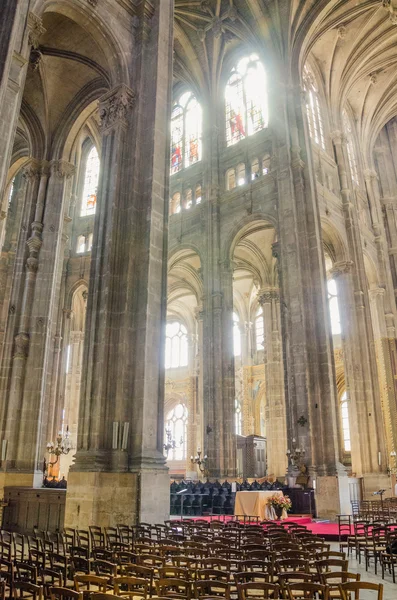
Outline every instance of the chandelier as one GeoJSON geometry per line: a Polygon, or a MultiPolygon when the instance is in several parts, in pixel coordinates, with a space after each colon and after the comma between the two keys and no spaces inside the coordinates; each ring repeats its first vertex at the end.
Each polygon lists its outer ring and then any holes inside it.
{"type": "Polygon", "coordinates": [[[201,458],[202,454],[201,448],[197,448],[197,453],[195,457],[191,456],[191,463],[197,465],[199,469],[202,473],[204,473],[206,469],[207,459],[209,458],[205,454],[203,458],[201,458]]]}
{"type": "Polygon", "coordinates": [[[291,449],[287,449],[286,454],[288,458],[291,465],[294,466],[298,466],[304,458],[305,454],[305,452],[304,448],[297,447],[297,443],[295,438],[293,438],[292,441],[292,445],[291,449]]]}
{"type": "Polygon", "coordinates": [[[172,438],[171,428],[166,428],[165,432],[167,440],[163,445],[164,449],[166,453],[167,457],[170,450],[174,450],[177,448],[183,446],[184,441],[182,435],[179,443],[179,447],[178,445],[175,439],[172,438]]]}

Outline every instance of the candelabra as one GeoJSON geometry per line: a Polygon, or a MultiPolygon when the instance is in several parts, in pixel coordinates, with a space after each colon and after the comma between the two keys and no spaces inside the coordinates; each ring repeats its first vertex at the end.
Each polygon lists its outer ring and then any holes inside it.
{"type": "Polygon", "coordinates": [[[203,458],[201,458],[202,454],[201,448],[197,448],[197,453],[195,457],[191,456],[191,462],[192,464],[196,464],[201,472],[204,473],[206,469],[207,459],[209,458],[205,454],[203,458]]]}
{"type": "Polygon", "coordinates": [[[297,443],[295,438],[293,438],[292,441],[292,447],[291,449],[287,449],[286,454],[290,463],[293,467],[299,466],[299,465],[303,460],[305,455],[305,451],[304,448],[297,447],[297,443]]]}
{"type": "Polygon", "coordinates": [[[56,460],[52,462],[48,462],[48,465],[53,466],[58,462],[59,456],[68,454],[72,448],[69,430],[67,426],[65,436],[62,431],[59,431],[55,443],[51,441],[47,443],[47,452],[51,455],[55,455],[56,460]]]}
{"type": "Polygon", "coordinates": [[[166,453],[167,457],[170,450],[173,450],[183,445],[183,440],[182,435],[178,446],[176,441],[172,438],[172,434],[170,429],[168,427],[165,431],[167,440],[163,445],[164,449],[166,453]]]}

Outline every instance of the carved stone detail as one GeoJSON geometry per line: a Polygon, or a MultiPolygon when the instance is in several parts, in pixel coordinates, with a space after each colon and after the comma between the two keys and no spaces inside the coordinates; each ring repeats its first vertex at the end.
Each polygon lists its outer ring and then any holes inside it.
{"type": "Polygon", "coordinates": [[[267,303],[271,303],[273,300],[278,301],[280,300],[280,291],[277,289],[260,289],[257,296],[259,304],[262,306],[267,303]]]}
{"type": "Polygon", "coordinates": [[[397,0],[382,0],[381,2],[383,7],[389,12],[389,16],[390,20],[393,24],[397,24],[397,0]]]}
{"type": "Polygon", "coordinates": [[[52,161],[51,166],[51,173],[59,178],[64,178],[68,179],[74,175],[75,171],[75,166],[67,161],[61,160],[52,161]]]}
{"type": "Polygon", "coordinates": [[[332,269],[331,268],[330,273],[334,279],[341,275],[350,273],[354,265],[353,261],[342,261],[335,263],[332,269]]]}
{"type": "Polygon", "coordinates": [[[99,99],[99,108],[100,126],[103,133],[119,125],[126,127],[133,109],[135,101],[135,92],[122,83],[99,99]]]}
{"type": "Polygon", "coordinates": [[[37,49],[39,45],[39,39],[46,31],[47,30],[43,27],[41,18],[34,14],[35,13],[30,12],[28,16],[29,43],[34,49],[37,49]]]}
{"type": "Polygon", "coordinates": [[[21,332],[15,338],[15,349],[14,358],[21,358],[26,359],[28,355],[29,347],[29,335],[25,333],[21,332]]]}

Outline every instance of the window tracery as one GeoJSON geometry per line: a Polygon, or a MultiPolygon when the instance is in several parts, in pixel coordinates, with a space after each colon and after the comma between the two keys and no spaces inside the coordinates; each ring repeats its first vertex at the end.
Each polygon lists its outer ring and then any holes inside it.
{"type": "Polygon", "coordinates": [[[87,157],[85,172],[83,195],[82,201],[81,216],[91,215],[95,214],[97,198],[97,194],[99,178],[100,164],[98,153],[94,145],[87,157]]]}
{"type": "Polygon", "coordinates": [[[349,409],[348,405],[347,392],[345,391],[341,397],[340,406],[341,418],[342,426],[343,442],[344,452],[351,452],[351,437],[350,428],[349,409]]]}
{"type": "Polygon", "coordinates": [[[186,460],[187,452],[187,436],[188,414],[188,410],[185,404],[179,403],[168,414],[166,420],[166,430],[170,431],[171,439],[176,441],[176,447],[170,450],[169,459],[174,460],[186,460]]]}
{"type": "Polygon", "coordinates": [[[233,68],[225,89],[226,111],[226,130],[227,146],[233,145],[267,127],[268,121],[267,84],[265,70],[256,53],[240,60],[237,66],[233,68]]]}
{"type": "Polygon", "coordinates": [[[264,349],[264,325],[263,308],[261,307],[256,311],[255,322],[255,332],[256,350],[259,351],[264,349]]]}
{"type": "Polygon", "coordinates": [[[84,235],[80,235],[77,239],[77,245],[76,252],[80,254],[85,252],[86,240],[85,236],[84,235]]]}
{"type": "Polygon", "coordinates": [[[172,321],[174,322],[167,323],[166,330],[165,369],[184,367],[188,365],[188,339],[186,327],[181,323],[177,321],[172,321]]]}
{"type": "Polygon", "coordinates": [[[306,93],[306,108],[309,130],[309,134],[312,140],[323,149],[325,150],[325,141],[323,124],[323,120],[320,107],[318,89],[314,75],[307,65],[304,67],[303,78],[303,87],[306,93]]]}
{"type": "Polygon", "coordinates": [[[184,168],[187,168],[201,160],[202,145],[201,141],[202,133],[202,110],[200,104],[191,92],[185,92],[174,106],[171,118],[171,174],[175,174],[184,168]]]}

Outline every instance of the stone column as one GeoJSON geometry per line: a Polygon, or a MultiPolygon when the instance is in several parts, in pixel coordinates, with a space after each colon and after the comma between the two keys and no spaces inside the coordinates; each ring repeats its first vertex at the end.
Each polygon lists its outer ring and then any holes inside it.
{"type": "Polygon", "coordinates": [[[168,190],[169,166],[169,121],[171,109],[173,6],[172,0],[145,2],[137,42],[135,92],[122,83],[99,100],[102,135],[101,172],[98,193],[87,307],[83,367],[84,375],[81,394],[76,461],[69,474],[65,523],[85,528],[92,523],[104,525],[136,521],[162,522],[169,514],[169,478],[163,453],[164,417],[164,358],[166,307],[168,190]]]}
{"type": "MultiPolygon", "coordinates": [[[[360,475],[365,474],[366,491],[369,493],[382,487],[387,461],[384,440],[384,430],[378,380],[378,376],[368,295],[368,286],[366,278],[358,218],[354,196],[351,191],[348,176],[348,161],[345,136],[336,131],[333,135],[336,162],[338,167],[340,186],[349,251],[350,262],[341,264],[342,278],[339,288],[342,294],[349,294],[340,304],[341,310],[348,311],[345,320],[343,333],[347,344],[351,344],[351,369],[347,368],[349,381],[352,414],[357,410],[357,419],[358,433],[360,440],[360,457],[356,456],[358,463],[356,471],[360,475]],[[357,395],[354,399],[355,391],[357,395]]],[[[353,440],[353,448],[357,440],[353,440]]]]}
{"type": "Polygon", "coordinates": [[[0,146],[0,199],[4,195],[7,173],[19,115],[31,48],[37,49],[39,42],[39,38],[45,31],[42,26],[41,19],[29,11],[32,4],[31,0],[5,0],[5,6],[1,5],[2,15],[0,30],[0,138],[2,142],[0,146]]]}
{"type": "Polygon", "coordinates": [[[258,294],[258,300],[263,309],[264,329],[264,354],[266,397],[266,427],[268,472],[276,477],[280,477],[285,475],[287,467],[286,451],[289,445],[287,441],[284,382],[284,373],[282,353],[281,325],[280,320],[280,294],[278,289],[261,289],[258,294]]]}
{"type": "Polygon", "coordinates": [[[331,516],[348,509],[346,505],[347,493],[347,479],[340,476],[346,472],[339,461],[339,447],[336,405],[336,390],[326,290],[326,277],[322,246],[321,227],[309,137],[300,87],[289,81],[280,81],[280,72],[270,73],[269,108],[273,116],[274,176],[278,193],[278,244],[274,248],[279,261],[285,384],[288,442],[295,438],[305,450],[305,460],[312,480],[316,480],[316,499],[318,513],[322,516],[331,516]]]}
{"type": "Polygon", "coordinates": [[[60,231],[68,181],[73,172],[74,167],[64,161],[54,161],[41,164],[34,219],[31,225],[31,234],[27,242],[28,254],[19,321],[17,328],[10,381],[6,436],[9,440],[9,453],[10,461],[6,468],[8,472],[25,473],[33,475],[41,466],[44,455],[47,430],[47,419],[50,409],[48,392],[51,382],[51,367],[54,348],[56,319],[54,319],[59,300],[59,292],[62,262],[58,253],[62,243],[60,231]]]}

